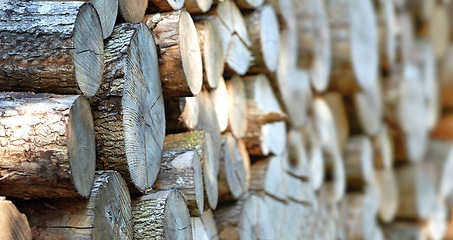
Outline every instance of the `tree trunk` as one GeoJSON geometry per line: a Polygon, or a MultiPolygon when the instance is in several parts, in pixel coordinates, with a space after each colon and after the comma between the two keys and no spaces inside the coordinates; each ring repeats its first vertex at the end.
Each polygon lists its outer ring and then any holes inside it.
{"type": "Polygon", "coordinates": [[[0,212],[2,213],[0,216],[0,227],[2,230],[0,233],[0,238],[7,240],[9,239],[14,240],[32,240],[32,235],[29,224],[25,215],[19,212],[15,205],[11,201],[7,200],[3,197],[0,197],[0,212]]]}
{"type": "Polygon", "coordinates": [[[171,190],[175,189],[180,191],[184,197],[191,216],[200,216],[203,212],[204,195],[203,186],[202,169],[199,155],[196,149],[177,149],[173,150],[165,150],[163,153],[162,163],[155,183],[152,187],[153,190],[158,191],[171,190]]]}
{"type": "Polygon", "coordinates": [[[118,0],[118,4],[119,12],[120,16],[127,22],[132,23],[138,23],[142,22],[143,19],[148,5],[148,0],[118,0]]]}
{"type": "Polygon", "coordinates": [[[155,47],[152,36],[144,24],[120,24],[115,27],[111,37],[107,41],[105,48],[105,69],[103,82],[99,91],[92,102],[92,106],[96,136],[97,152],[97,168],[102,169],[114,169],[121,173],[131,189],[135,191],[134,187],[143,193],[152,187],[159,170],[165,132],[164,107],[160,81],[157,71],[158,66],[155,47]]]}
{"type": "Polygon", "coordinates": [[[166,98],[194,96],[200,92],[202,86],[203,76],[202,61],[196,29],[190,14],[184,10],[164,13],[159,13],[152,15],[146,15],[143,21],[152,32],[159,50],[159,70],[162,82],[163,93],[166,98]]]}
{"type": "Polygon", "coordinates": [[[26,214],[30,220],[30,224],[32,228],[33,238],[37,240],[46,239],[132,239],[133,229],[132,225],[131,202],[128,189],[125,182],[117,172],[113,171],[102,171],[96,173],[94,184],[89,199],[53,199],[55,200],[43,199],[17,203],[18,208],[26,214]]]}
{"type": "Polygon", "coordinates": [[[273,7],[267,4],[255,10],[251,13],[245,16],[245,19],[248,32],[250,36],[251,42],[250,50],[254,59],[254,63],[249,70],[251,72],[276,72],[279,61],[280,44],[278,19],[273,7]]]}
{"type": "Polygon", "coordinates": [[[213,151],[217,151],[212,146],[212,139],[211,135],[207,132],[203,131],[192,131],[183,133],[168,135],[165,137],[164,148],[165,150],[174,149],[193,148],[197,149],[198,153],[201,157],[202,165],[203,169],[204,187],[208,200],[209,205],[212,209],[216,208],[218,200],[218,172],[215,168],[215,164],[219,167],[219,163],[218,163],[214,163],[214,155],[215,155],[213,151]]]}
{"type": "Polygon", "coordinates": [[[170,190],[168,191],[162,191],[149,194],[132,201],[132,210],[134,230],[134,239],[193,239],[190,217],[188,209],[184,201],[183,195],[178,190],[170,190]]]}
{"type": "Polygon", "coordinates": [[[237,76],[233,76],[233,78],[226,82],[227,87],[228,99],[228,104],[229,112],[228,117],[229,129],[236,138],[243,138],[245,135],[248,127],[247,114],[247,101],[245,85],[244,81],[241,77],[237,76]]]}
{"type": "Polygon", "coordinates": [[[184,0],[148,0],[148,6],[147,11],[150,12],[167,12],[181,9],[183,6],[185,2],[184,0]]]}
{"type": "Polygon", "coordinates": [[[0,32],[2,36],[0,43],[0,52],[4,53],[0,61],[0,84],[2,90],[15,91],[49,92],[67,94],[82,94],[91,99],[96,93],[102,80],[103,64],[103,41],[101,25],[97,12],[90,3],[78,2],[58,2],[36,1],[31,2],[15,1],[9,1],[4,3],[0,11],[0,32]],[[42,9],[47,9],[43,13],[42,9]]]}
{"type": "Polygon", "coordinates": [[[2,155],[0,179],[0,192],[5,195],[22,198],[45,197],[51,198],[60,197],[88,197],[92,186],[96,161],[95,148],[95,143],[92,117],[88,101],[84,97],[63,95],[23,93],[9,93],[5,92],[0,95],[0,145],[0,151],[2,155]]]}

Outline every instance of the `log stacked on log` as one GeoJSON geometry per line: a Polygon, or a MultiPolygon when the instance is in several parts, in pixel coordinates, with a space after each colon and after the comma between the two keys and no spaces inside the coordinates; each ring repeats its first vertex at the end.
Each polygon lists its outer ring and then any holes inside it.
{"type": "Polygon", "coordinates": [[[451,87],[451,26],[448,19],[453,5],[450,1],[334,0],[111,0],[69,1],[57,2],[4,0],[0,5],[0,92],[0,112],[0,190],[1,202],[7,204],[7,221],[18,224],[0,233],[24,238],[149,239],[379,239],[442,238],[451,234],[446,228],[452,199],[453,145],[445,140],[453,141],[451,87]],[[95,166],[99,169],[113,169],[94,178],[95,166]],[[28,222],[15,210],[14,205],[28,216],[28,222]]]}

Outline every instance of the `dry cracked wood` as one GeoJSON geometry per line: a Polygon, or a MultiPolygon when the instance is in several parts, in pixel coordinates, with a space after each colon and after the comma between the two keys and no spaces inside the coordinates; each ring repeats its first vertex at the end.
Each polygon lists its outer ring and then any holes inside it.
{"type": "Polygon", "coordinates": [[[9,93],[5,92],[0,95],[0,150],[2,154],[0,180],[0,194],[22,198],[41,197],[89,197],[93,182],[96,157],[95,148],[95,141],[93,127],[93,121],[88,101],[83,96],[24,93],[9,93]]]}
{"type": "Polygon", "coordinates": [[[104,78],[100,90],[92,102],[92,108],[95,128],[97,149],[97,167],[101,169],[114,169],[121,173],[130,187],[135,186],[139,191],[144,192],[152,186],[159,170],[165,132],[165,122],[164,107],[160,79],[158,73],[158,67],[156,51],[152,35],[145,25],[141,24],[122,24],[115,26],[112,36],[108,40],[105,47],[105,67],[104,78]]]}
{"type": "Polygon", "coordinates": [[[0,61],[0,90],[47,92],[70,94],[82,94],[89,98],[95,95],[101,82],[104,65],[103,60],[103,39],[101,25],[97,12],[91,4],[82,2],[34,1],[30,2],[16,1],[3,1],[0,5],[0,32],[2,36],[0,43],[0,52],[4,53],[0,61]]]}
{"type": "Polygon", "coordinates": [[[153,34],[157,46],[159,50],[159,70],[161,77],[165,98],[176,97],[182,97],[195,96],[200,92],[202,85],[203,77],[202,60],[201,53],[196,30],[193,20],[188,12],[182,10],[173,12],[159,13],[145,16],[144,21],[153,34]]]}
{"type": "Polygon", "coordinates": [[[155,183],[151,188],[156,191],[170,190],[175,189],[180,191],[184,197],[190,212],[191,216],[201,216],[204,208],[204,197],[202,171],[200,157],[196,149],[177,149],[173,150],[164,150],[160,170],[155,183]]]}
{"type": "Polygon", "coordinates": [[[189,212],[184,200],[183,194],[176,190],[170,190],[168,191],[162,191],[149,194],[132,201],[132,207],[134,230],[134,239],[192,239],[192,230],[189,212]]]}
{"type": "Polygon", "coordinates": [[[128,189],[125,182],[117,172],[113,171],[101,171],[96,173],[94,184],[89,199],[43,199],[19,202],[17,204],[18,208],[26,214],[30,220],[30,226],[32,227],[33,239],[41,240],[48,239],[122,239],[133,240],[133,235],[132,217],[131,208],[131,201],[128,189]]]}
{"type": "Polygon", "coordinates": [[[0,238],[5,240],[9,239],[14,240],[12,239],[23,240],[32,240],[32,233],[29,224],[25,215],[19,212],[15,205],[11,201],[7,200],[3,197],[0,197],[0,228],[3,231],[0,231],[0,238]]]}

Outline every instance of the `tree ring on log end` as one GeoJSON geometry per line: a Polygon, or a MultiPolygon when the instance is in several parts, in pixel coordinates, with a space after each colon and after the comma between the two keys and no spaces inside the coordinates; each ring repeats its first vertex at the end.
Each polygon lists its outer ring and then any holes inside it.
{"type": "Polygon", "coordinates": [[[186,204],[182,195],[179,191],[171,191],[168,196],[165,203],[165,222],[164,224],[166,239],[186,239],[190,236],[192,236],[190,216],[186,204]]]}
{"type": "Polygon", "coordinates": [[[104,67],[104,57],[103,53],[104,49],[102,28],[99,17],[97,12],[91,4],[82,4],[76,18],[74,26],[73,39],[75,51],[73,55],[74,59],[74,69],[76,80],[82,93],[87,97],[90,98],[94,96],[99,88],[102,80],[104,67]]]}
{"type": "Polygon", "coordinates": [[[108,38],[111,34],[113,30],[117,16],[118,12],[118,0],[91,0],[90,2],[92,3],[94,7],[97,11],[99,16],[102,28],[103,36],[104,39],[108,38]]]}
{"type": "Polygon", "coordinates": [[[68,158],[71,169],[71,178],[74,185],[81,196],[86,197],[90,195],[93,181],[96,162],[96,155],[93,119],[89,103],[84,97],[78,97],[74,102],[70,110],[69,116],[67,145],[68,149],[68,158]]]}
{"type": "Polygon", "coordinates": [[[273,9],[270,5],[266,5],[262,7],[260,18],[260,29],[261,49],[266,67],[270,72],[276,72],[279,60],[280,44],[280,37],[278,33],[279,29],[278,17],[273,9]]]}
{"type": "Polygon", "coordinates": [[[165,131],[165,117],[161,83],[160,80],[158,62],[156,58],[157,54],[152,35],[145,25],[141,24],[132,38],[128,53],[128,57],[126,61],[124,81],[124,90],[122,103],[123,107],[124,141],[128,166],[132,180],[137,188],[143,192],[152,186],[157,176],[161,161],[165,131]]]}
{"type": "Polygon", "coordinates": [[[142,21],[146,11],[148,4],[148,0],[119,0],[119,9],[120,13],[126,22],[135,23],[143,22],[142,21]]]}
{"type": "Polygon", "coordinates": [[[181,58],[184,72],[186,76],[187,82],[191,91],[193,95],[197,95],[200,91],[202,86],[203,74],[201,54],[200,47],[198,43],[198,38],[196,29],[193,21],[189,13],[185,11],[182,11],[180,17],[178,25],[179,33],[179,39],[181,58]]]}
{"type": "Polygon", "coordinates": [[[222,42],[222,35],[221,30],[217,26],[218,23],[214,22],[219,20],[215,18],[206,22],[204,39],[203,44],[203,51],[204,69],[206,73],[206,79],[210,88],[214,89],[217,88],[219,80],[222,76],[224,69],[225,62],[224,61],[224,54],[222,42]]]}

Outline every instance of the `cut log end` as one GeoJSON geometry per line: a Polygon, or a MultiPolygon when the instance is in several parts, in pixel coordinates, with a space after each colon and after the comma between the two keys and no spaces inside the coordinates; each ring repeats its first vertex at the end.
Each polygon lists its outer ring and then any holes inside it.
{"type": "Polygon", "coordinates": [[[104,49],[103,40],[103,36],[101,24],[98,14],[91,4],[85,4],[81,6],[74,25],[74,33],[73,37],[75,50],[74,55],[74,69],[77,82],[82,93],[89,98],[93,97],[96,93],[101,83],[104,68],[103,47],[104,49]]]}
{"type": "Polygon", "coordinates": [[[214,0],[185,0],[184,2],[184,6],[189,13],[203,13],[207,12],[211,8],[213,1],[214,0]]]}
{"type": "Polygon", "coordinates": [[[234,76],[231,80],[227,82],[228,98],[229,109],[228,120],[230,129],[233,134],[236,138],[244,138],[247,128],[247,117],[246,119],[247,111],[247,107],[245,86],[242,78],[238,76],[234,76]]]}
{"type": "Polygon", "coordinates": [[[69,116],[68,133],[68,137],[67,142],[69,163],[71,168],[71,177],[74,184],[80,195],[87,198],[90,195],[94,174],[96,158],[95,142],[93,120],[90,106],[87,100],[82,97],[78,97],[74,102],[70,110],[69,116]]]}
{"type": "Polygon", "coordinates": [[[126,22],[134,23],[138,23],[142,22],[148,3],[149,0],[118,0],[119,12],[126,22]]]}
{"type": "Polygon", "coordinates": [[[0,239],[19,239],[28,240],[26,239],[32,240],[32,235],[30,227],[26,217],[24,214],[21,214],[12,202],[4,199],[4,197],[0,197],[0,230],[1,228],[0,235],[0,239]]]}
{"type": "Polygon", "coordinates": [[[99,15],[100,21],[102,28],[102,34],[104,39],[108,38],[111,34],[113,30],[117,16],[118,12],[118,0],[93,0],[89,2],[91,2],[97,11],[99,15]]]}

